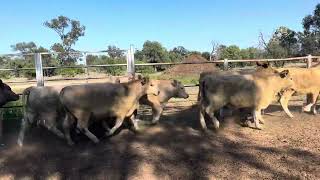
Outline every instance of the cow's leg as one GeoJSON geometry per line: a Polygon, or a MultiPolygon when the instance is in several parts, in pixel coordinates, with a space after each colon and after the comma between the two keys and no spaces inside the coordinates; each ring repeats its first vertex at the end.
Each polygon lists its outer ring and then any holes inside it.
{"type": "Polygon", "coordinates": [[[63,126],[64,134],[68,144],[72,146],[73,144],[74,146],[74,143],[71,138],[70,133],[70,127],[72,123],[70,115],[68,115],[68,112],[65,116],[65,118],[64,118],[62,126],[63,126]]]}
{"type": "Polygon", "coordinates": [[[21,123],[21,127],[18,138],[17,143],[21,148],[23,145],[23,143],[26,131],[30,128],[31,125],[26,116],[23,119],[22,117],[21,123]]]}
{"type": "Polygon", "coordinates": [[[317,100],[319,93],[320,92],[314,91],[316,92],[308,93],[307,95],[307,99],[306,97],[307,103],[306,105],[302,107],[302,112],[310,112],[312,111],[315,104],[317,100]]]}
{"type": "Polygon", "coordinates": [[[44,126],[50,131],[56,135],[60,138],[64,138],[64,134],[57,128],[56,117],[57,119],[56,113],[48,113],[50,114],[46,114],[45,117],[47,117],[47,118],[46,122],[44,119],[44,126]]]}
{"type": "Polygon", "coordinates": [[[138,122],[135,117],[136,117],[135,114],[132,114],[130,118],[130,122],[133,124],[134,130],[135,131],[139,131],[140,127],[139,129],[138,122]]]}
{"type": "Polygon", "coordinates": [[[212,105],[208,106],[206,109],[206,113],[208,114],[214,125],[215,129],[218,129],[219,128],[219,124],[220,124],[217,118],[215,117],[214,112],[215,111],[212,105]]]}
{"type": "Polygon", "coordinates": [[[288,103],[292,96],[294,92],[293,90],[287,90],[281,95],[280,102],[280,103],[283,109],[287,115],[291,118],[293,118],[294,117],[290,111],[289,111],[288,107],[288,103]]]}
{"type": "Polygon", "coordinates": [[[114,127],[113,126],[109,132],[106,132],[106,135],[109,136],[113,135],[118,128],[122,125],[124,118],[125,117],[117,117],[114,127]]]}
{"type": "Polygon", "coordinates": [[[311,101],[312,99],[311,103],[314,105],[311,107],[311,110],[314,115],[317,114],[316,105],[319,95],[319,92],[314,93],[312,94],[312,98],[311,101]]]}
{"type": "Polygon", "coordinates": [[[261,110],[254,110],[253,113],[253,117],[256,129],[262,130],[260,129],[262,129],[260,124],[259,121],[259,117],[261,117],[261,110]]]}
{"type": "Polygon", "coordinates": [[[205,115],[206,113],[204,109],[205,109],[201,103],[200,101],[199,110],[199,116],[200,124],[203,130],[207,130],[207,128],[205,120],[205,115]]]}
{"type": "Polygon", "coordinates": [[[84,111],[76,111],[74,115],[76,116],[78,121],[77,124],[77,128],[83,133],[91,140],[95,143],[99,143],[99,139],[92,133],[91,133],[88,128],[89,120],[91,115],[92,114],[84,111]]]}
{"type": "Polygon", "coordinates": [[[110,130],[110,128],[108,124],[104,119],[102,122],[102,124],[103,128],[107,131],[109,132],[110,130]]]}
{"type": "Polygon", "coordinates": [[[161,104],[159,103],[153,103],[152,108],[153,115],[152,124],[154,124],[158,123],[158,122],[163,111],[163,108],[161,104]]]}

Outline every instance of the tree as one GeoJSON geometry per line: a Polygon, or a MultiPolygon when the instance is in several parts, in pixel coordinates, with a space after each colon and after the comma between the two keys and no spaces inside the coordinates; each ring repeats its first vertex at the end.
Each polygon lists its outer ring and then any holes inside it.
{"type": "Polygon", "coordinates": [[[304,29],[303,33],[299,33],[300,40],[302,52],[302,54],[307,55],[307,54],[320,55],[320,4],[317,4],[315,8],[313,15],[308,15],[303,19],[302,24],[304,29]]]}
{"type": "Polygon", "coordinates": [[[59,56],[58,56],[61,62],[59,63],[64,64],[70,64],[75,62],[78,56],[74,54],[69,54],[72,52],[76,52],[72,47],[78,40],[81,36],[84,36],[85,32],[85,26],[82,26],[79,21],[75,20],[72,20],[67,17],[63,16],[58,16],[58,17],[44,23],[44,26],[54,30],[58,35],[60,38],[61,42],[59,43],[55,43],[51,48],[53,51],[60,52],[59,56]]]}
{"type": "Polygon", "coordinates": [[[210,59],[209,57],[210,61],[212,61],[219,59],[218,58],[218,54],[219,46],[220,46],[217,42],[213,41],[211,41],[212,49],[211,53],[210,54],[210,59]]]}
{"type": "Polygon", "coordinates": [[[210,53],[208,52],[202,52],[201,56],[207,60],[209,61],[211,56],[210,57],[210,53]]]}
{"type": "Polygon", "coordinates": [[[142,51],[144,56],[147,60],[148,62],[153,63],[164,62],[168,61],[168,53],[166,50],[159,42],[155,41],[147,41],[143,44],[143,48],[142,51]]]}
{"type": "Polygon", "coordinates": [[[123,51],[119,48],[115,46],[111,46],[109,45],[107,49],[107,52],[110,57],[114,59],[116,58],[120,58],[123,57],[123,51]]]}
{"type": "Polygon", "coordinates": [[[242,49],[241,48],[240,55],[241,59],[254,59],[261,58],[263,57],[263,53],[264,51],[260,49],[253,47],[248,47],[250,48],[242,49]]]}
{"type": "Polygon", "coordinates": [[[14,44],[16,45],[11,45],[11,47],[13,51],[17,51],[23,54],[32,53],[36,52],[37,48],[37,45],[33,42],[21,42],[19,43],[14,44]]]}
{"type": "Polygon", "coordinates": [[[241,59],[240,53],[240,49],[239,47],[235,45],[230,45],[232,46],[229,46],[223,49],[220,56],[221,59],[231,59],[235,60],[237,59],[241,59]]]}
{"type": "Polygon", "coordinates": [[[186,57],[188,55],[189,51],[185,48],[182,46],[179,46],[175,47],[170,51],[173,52],[182,56],[182,57],[186,57]]]}

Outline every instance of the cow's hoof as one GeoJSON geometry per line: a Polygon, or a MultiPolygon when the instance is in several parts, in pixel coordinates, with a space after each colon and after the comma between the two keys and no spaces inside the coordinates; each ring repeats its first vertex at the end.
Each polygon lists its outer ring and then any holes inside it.
{"type": "Polygon", "coordinates": [[[315,107],[312,112],[314,114],[312,115],[317,115],[318,113],[315,107]]]}
{"type": "Polygon", "coordinates": [[[260,120],[258,121],[262,124],[264,124],[264,120],[260,120]]]}
{"type": "Polygon", "coordinates": [[[216,130],[219,129],[220,125],[219,121],[218,121],[214,123],[214,127],[216,130]]]}
{"type": "Polygon", "coordinates": [[[261,125],[259,125],[254,127],[258,130],[262,130],[263,129],[261,125]]]}
{"type": "Polygon", "coordinates": [[[23,146],[23,142],[19,139],[18,139],[17,143],[19,147],[22,147],[23,146]]]}
{"type": "Polygon", "coordinates": [[[153,120],[152,122],[151,120],[151,125],[155,125],[158,124],[159,120],[153,120]]]}
{"type": "Polygon", "coordinates": [[[68,143],[69,146],[74,146],[75,144],[75,143],[71,141],[69,142],[68,143]]]}

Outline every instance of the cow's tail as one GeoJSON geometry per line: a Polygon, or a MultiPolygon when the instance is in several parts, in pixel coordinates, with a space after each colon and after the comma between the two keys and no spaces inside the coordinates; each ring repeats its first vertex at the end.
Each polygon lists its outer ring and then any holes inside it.
{"type": "Polygon", "coordinates": [[[205,80],[203,80],[199,82],[199,88],[198,97],[198,101],[205,99],[206,93],[205,92],[205,88],[206,90],[205,85],[206,85],[205,80]]]}
{"type": "Polygon", "coordinates": [[[34,88],[35,87],[29,87],[25,89],[22,94],[22,101],[23,111],[25,114],[26,110],[26,106],[27,106],[30,93],[34,88]]]}
{"type": "Polygon", "coordinates": [[[59,98],[60,106],[63,113],[62,116],[64,116],[63,121],[67,121],[71,122],[70,121],[74,123],[76,123],[77,119],[70,110],[65,104],[64,94],[65,92],[65,88],[64,88],[60,91],[59,98]]]}

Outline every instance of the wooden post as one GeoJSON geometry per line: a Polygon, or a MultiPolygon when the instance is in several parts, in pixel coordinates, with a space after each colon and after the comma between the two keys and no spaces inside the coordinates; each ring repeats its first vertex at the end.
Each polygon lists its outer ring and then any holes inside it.
{"type": "Polygon", "coordinates": [[[87,62],[87,53],[83,53],[83,57],[84,65],[86,66],[85,71],[86,77],[86,81],[88,84],[89,74],[89,68],[87,62]]]}
{"type": "Polygon", "coordinates": [[[127,72],[129,76],[132,75],[130,76],[135,77],[135,68],[134,53],[134,49],[133,45],[130,45],[130,49],[127,52],[127,72]]]}
{"type": "Polygon", "coordinates": [[[42,64],[42,60],[41,55],[40,53],[36,53],[34,56],[35,62],[36,74],[37,86],[44,86],[43,70],[42,64]]]}
{"type": "Polygon", "coordinates": [[[228,59],[224,59],[224,70],[228,70],[228,59]]]}
{"type": "Polygon", "coordinates": [[[311,68],[312,64],[312,55],[308,55],[307,58],[307,68],[311,68]]]}
{"type": "Polygon", "coordinates": [[[0,108],[0,143],[2,143],[3,137],[3,119],[4,121],[3,115],[4,117],[3,109],[0,108]]]}

